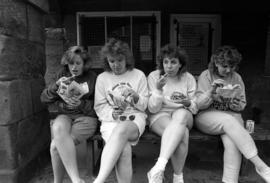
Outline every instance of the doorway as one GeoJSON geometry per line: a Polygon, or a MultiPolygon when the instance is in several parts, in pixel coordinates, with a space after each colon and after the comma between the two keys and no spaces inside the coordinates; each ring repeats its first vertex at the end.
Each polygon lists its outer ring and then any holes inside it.
{"type": "Polygon", "coordinates": [[[211,15],[189,14],[172,14],[170,20],[170,40],[172,44],[179,46],[185,49],[189,57],[189,62],[187,65],[188,71],[195,75],[199,75],[202,71],[206,69],[212,53],[221,43],[221,30],[220,15],[211,15]]]}

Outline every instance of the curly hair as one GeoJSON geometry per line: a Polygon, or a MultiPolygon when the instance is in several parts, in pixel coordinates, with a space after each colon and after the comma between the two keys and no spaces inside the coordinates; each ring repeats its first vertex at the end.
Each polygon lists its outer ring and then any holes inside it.
{"type": "Polygon", "coordinates": [[[163,65],[163,61],[165,57],[173,58],[177,58],[182,66],[181,67],[178,71],[177,75],[180,77],[183,76],[181,75],[187,71],[187,68],[188,56],[185,50],[179,47],[174,46],[169,44],[167,44],[161,48],[160,54],[159,54],[156,62],[157,68],[157,69],[161,71],[160,73],[161,75],[165,74],[164,68],[163,65]]]}
{"type": "Polygon", "coordinates": [[[227,64],[231,67],[235,67],[237,69],[240,62],[241,62],[242,58],[242,56],[236,48],[232,46],[225,45],[220,47],[212,54],[211,59],[208,65],[208,67],[209,71],[213,74],[218,75],[218,70],[215,64],[217,63],[220,64],[227,64]]]}
{"type": "Polygon", "coordinates": [[[103,46],[100,52],[101,60],[103,60],[103,69],[106,71],[111,71],[107,58],[107,56],[118,57],[124,56],[126,63],[126,69],[128,70],[132,70],[134,67],[134,60],[133,55],[127,43],[121,40],[114,38],[110,38],[107,43],[103,46]]]}
{"type": "Polygon", "coordinates": [[[84,48],[80,46],[71,46],[63,55],[61,61],[61,65],[65,66],[66,69],[68,69],[68,64],[73,64],[74,62],[74,58],[75,56],[79,56],[83,61],[84,65],[83,66],[83,70],[84,72],[89,70],[91,66],[91,58],[86,50],[82,49],[84,48]]]}

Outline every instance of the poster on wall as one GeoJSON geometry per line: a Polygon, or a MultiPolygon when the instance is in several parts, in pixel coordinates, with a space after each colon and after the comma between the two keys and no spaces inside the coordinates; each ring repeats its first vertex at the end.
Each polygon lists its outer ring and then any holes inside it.
{"type": "Polygon", "coordinates": [[[103,46],[88,46],[88,52],[91,57],[92,61],[92,68],[103,68],[103,63],[100,57],[100,51],[102,47],[103,46]]]}

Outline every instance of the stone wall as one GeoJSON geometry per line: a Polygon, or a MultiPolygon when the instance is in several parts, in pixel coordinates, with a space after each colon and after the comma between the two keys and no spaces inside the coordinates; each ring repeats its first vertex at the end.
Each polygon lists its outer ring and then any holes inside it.
{"type": "Polygon", "coordinates": [[[49,122],[48,113],[45,107],[40,103],[40,94],[45,86],[43,76],[45,72],[45,56],[43,18],[44,12],[29,4],[25,1],[13,0],[4,0],[0,2],[0,79],[0,109],[1,113],[0,118],[0,183],[25,183],[35,172],[33,168],[28,168],[34,166],[33,162],[37,162],[37,158],[40,153],[48,148],[50,139],[49,128],[49,122]]]}
{"type": "Polygon", "coordinates": [[[65,32],[66,32],[64,28],[46,28],[46,38],[45,42],[46,48],[45,47],[46,57],[46,68],[45,79],[46,85],[50,83],[53,79],[54,81],[54,77],[57,71],[60,67],[60,61],[65,49],[66,49],[65,46],[66,39],[65,32]]]}

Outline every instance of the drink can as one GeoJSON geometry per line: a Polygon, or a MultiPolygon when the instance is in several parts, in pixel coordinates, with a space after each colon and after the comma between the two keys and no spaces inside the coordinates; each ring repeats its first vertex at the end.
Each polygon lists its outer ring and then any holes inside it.
{"type": "Polygon", "coordinates": [[[250,133],[254,133],[254,129],[255,123],[253,120],[247,120],[246,123],[246,130],[250,133]]]}

